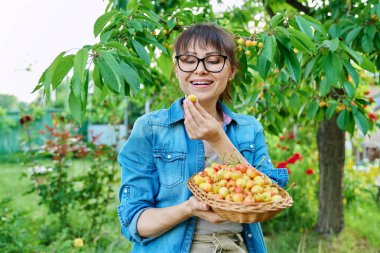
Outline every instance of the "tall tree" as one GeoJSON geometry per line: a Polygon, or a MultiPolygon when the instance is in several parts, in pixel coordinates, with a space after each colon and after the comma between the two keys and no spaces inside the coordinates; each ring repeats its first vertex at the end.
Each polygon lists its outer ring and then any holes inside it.
{"type": "MultiPolygon", "coordinates": [[[[111,2],[105,13],[94,24],[94,35],[100,37],[97,44],[83,47],[75,54],[60,53],[42,75],[35,90],[43,88],[45,92],[58,87],[66,75],[73,69],[70,85],[69,108],[74,117],[79,123],[84,118],[87,103],[89,80],[94,82],[94,96],[99,102],[109,95],[136,96],[139,92],[145,94],[141,98],[167,92],[161,81],[171,83],[172,50],[171,45],[178,32],[195,22],[212,21],[225,27],[235,34],[238,45],[239,71],[235,79],[233,104],[237,109],[253,111],[271,133],[280,134],[288,124],[314,124],[318,130],[317,138],[320,155],[320,182],[318,231],[324,234],[339,233],[343,227],[342,178],[344,159],[344,132],[354,134],[356,127],[365,134],[374,127],[364,108],[372,102],[360,90],[361,80],[359,72],[364,70],[374,74],[379,66],[380,33],[379,29],[380,4],[376,1],[331,1],[327,3],[289,0],[277,1],[260,1],[246,0],[243,6],[224,13],[214,13],[209,1],[175,1],[121,0],[111,2]],[[145,88],[140,92],[142,82],[145,88]]],[[[163,97],[166,102],[173,99],[173,93],[163,97]]]]}

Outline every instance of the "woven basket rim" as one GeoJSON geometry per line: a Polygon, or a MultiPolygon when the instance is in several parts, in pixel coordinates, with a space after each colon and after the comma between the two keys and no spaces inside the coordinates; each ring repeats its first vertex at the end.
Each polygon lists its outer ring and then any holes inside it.
{"type": "Polygon", "coordinates": [[[226,211],[230,211],[242,213],[263,213],[276,211],[280,211],[293,205],[293,200],[289,193],[277,184],[273,182],[273,185],[279,189],[280,194],[283,198],[282,200],[274,202],[273,201],[267,202],[254,202],[250,203],[238,202],[233,202],[214,198],[202,190],[194,183],[193,178],[197,174],[195,174],[189,178],[187,182],[188,189],[193,193],[193,195],[202,200],[207,204],[212,207],[221,209],[226,211]]]}

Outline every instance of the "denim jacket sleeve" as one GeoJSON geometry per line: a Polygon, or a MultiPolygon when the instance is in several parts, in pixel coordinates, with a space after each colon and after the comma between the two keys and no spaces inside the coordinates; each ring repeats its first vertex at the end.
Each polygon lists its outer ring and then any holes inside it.
{"type": "Polygon", "coordinates": [[[254,142],[255,150],[255,154],[253,164],[253,166],[268,176],[276,183],[280,186],[284,188],[287,183],[288,179],[288,172],[286,168],[274,168],[269,156],[265,140],[263,128],[261,124],[255,119],[256,130],[255,143],[254,142]]]}
{"type": "Polygon", "coordinates": [[[117,209],[119,218],[121,225],[121,231],[124,236],[131,241],[145,245],[154,238],[144,238],[140,237],[137,231],[137,221],[142,212],[146,209],[155,207],[155,202],[154,197],[158,191],[158,176],[153,162],[152,147],[152,128],[149,122],[148,116],[143,116],[136,121],[127,142],[119,153],[118,160],[122,170],[120,191],[119,196],[120,203],[117,209]]]}

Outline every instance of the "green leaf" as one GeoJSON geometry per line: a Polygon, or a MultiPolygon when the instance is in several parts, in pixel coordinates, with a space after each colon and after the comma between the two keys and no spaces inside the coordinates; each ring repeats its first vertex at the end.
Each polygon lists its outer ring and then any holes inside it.
{"type": "Polygon", "coordinates": [[[39,81],[39,83],[41,83],[45,86],[45,90],[52,82],[53,77],[54,75],[55,69],[61,59],[66,52],[64,51],[57,56],[51,64],[44,72],[41,77],[39,81]]]}
{"type": "Polygon", "coordinates": [[[304,72],[305,78],[307,78],[314,68],[314,65],[317,59],[318,58],[311,58],[313,59],[309,60],[305,67],[305,74],[304,72]]]}
{"type": "Polygon", "coordinates": [[[356,86],[356,88],[358,88],[359,82],[359,77],[356,69],[347,61],[343,61],[343,62],[348,73],[349,73],[353,80],[356,86]]]}
{"type": "Polygon", "coordinates": [[[94,25],[94,36],[97,37],[98,35],[105,26],[112,18],[118,12],[117,10],[113,10],[113,11],[108,12],[99,17],[96,21],[94,25]]]}
{"type": "Polygon", "coordinates": [[[123,78],[128,84],[132,86],[135,91],[138,92],[140,88],[139,76],[136,70],[131,66],[123,62],[120,63],[121,70],[123,74],[123,78]]]}
{"type": "Polygon", "coordinates": [[[84,81],[82,84],[81,89],[81,98],[82,106],[81,104],[82,111],[81,118],[84,118],[86,111],[88,95],[88,91],[89,77],[89,71],[90,70],[86,69],[84,75],[85,76],[84,81]]]}
{"type": "Polygon", "coordinates": [[[322,97],[326,96],[329,92],[331,88],[331,83],[326,80],[328,79],[324,78],[321,82],[319,87],[319,91],[322,97]]]}
{"type": "Polygon", "coordinates": [[[368,53],[372,52],[373,50],[373,40],[368,34],[364,34],[361,39],[361,44],[363,49],[368,53]]]}
{"type": "Polygon", "coordinates": [[[329,82],[330,85],[335,85],[338,81],[342,73],[342,63],[340,58],[337,54],[329,53],[325,60],[324,65],[325,74],[328,82],[329,82]]]}
{"type": "Polygon", "coordinates": [[[319,106],[317,101],[315,100],[313,100],[309,105],[307,110],[307,114],[308,118],[313,119],[315,116],[318,110],[319,106]]]}
{"type": "Polygon", "coordinates": [[[263,79],[265,79],[267,75],[271,65],[270,60],[269,62],[263,54],[260,54],[258,58],[257,64],[257,68],[260,75],[263,79]]]}
{"type": "Polygon", "coordinates": [[[354,98],[356,89],[354,88],[352,84],[346,81],[345,81],[343,85],[344,89],[346,93],[349,98],[354,98]]]}
{"type": "Polygon", "coordinates": [[[297,93],[296,92],[292,93],[292,94],[289,99],[289,105],[291,110],[295,112],[297,111],[300,105],[300,99],[297,93]]]}
{"type": "Polygon", "coordinates": [[[332,24],[329,29],[328,31],[332,38],[337,38],[341,35],[341,31],[340,27],[336,24],[332,24]]]}
{"type": "Polygon", "coordinates": [[[273,63],[273,59],[276,52],[277,45],[276,44],[276,40],[275,36],[271,35],[273,36],[267,36],[265,40],[264,45],[265,45],[263,50],[261,54],[270,62],[273,63]]]}
{"type": "Polygon", "coordinates": [[[312,17],[307,15],[303,15],[302,17],[309,22],[310,25],[318,31],[324,36],[326,35],[326,31],[324,27],[320,21],[312,17]]]}
{"type": "Polygon", "coordinates": [[[79,99],[81,95],[81,83],[77,75],[74,72],[74,75],[72,77],[70,82],[71,90],[74,96],[78,97],[79,99]]]}
{"type": "Polygon", "coordinates": [[[106,47],[110,47],[118,50],[124,54],[128,56],[130,55],[129,49],[126,46],[119,42],[115,41],[110,41],[112,42],[107,42],[104,44],[106,47]]]}
{"type": "Polygon", "coordinates": [[[148,38],[139,37],[139,39],[143,40],[149,43],[150,44],[152,44],[158,48],[165,54],[169,56],[169,53],[167,49],[153,37],[150,33],[146,33],[146,36],[150,37],[148,38]]]}
{"type": "Polygon", "coordinates": [[[362,68],[371,72],[372,73],[376,73],[376,67],[367,57],[363,56],[361,56],[362,58],[363,59],[361,64],[359,64],[362,68]]]}
{"type": "Polygon", "coordinates": [[[349,111],[348,113],[347,109],[342,110],[339,114],[337,119],[337,123],[338,127],[342,130],[345,130],[348,125],[349,121],[349,111]]]}
{"type": "Polygon", "coordinates": [[[326,109],[326,114],[325,114],[327,119],[331,119],[333,115],[338,104],[339,103],[335,101],[331,101],[330,103],[329,101],[329,106],[327,110],[326,109]]]}
{"type": "Polygon", "coordinates": [[[72,90],[71,91],[69,95],[69,101],[68,99],[69,109],[71,114],[76,121],[80,123],[82,122],[82,105],[80,97],[75,96],[72,90]]]}
{"type": "Polygon", "coordinates": [[[168,56],[164,54],[161,54],[159,58],[157,60],[157,66],[162,74],[169,80],[172,74],[172,67],[173,63],[171,58],[168,56]]]}
{"type": "Polygon", "coordinates": [[[150,64],[150,59],[149,55],[146,51],[144,47],[137,41],[136,40],[132,40],[132,43],[136,51],[140,58],[144,60],[149,66],[150,64]]]}
{"type": "Polygon", "coordinates": [[[134,15],[137,11],[139,6],[139,4],[137,0],[128,0],[127,7],[127,15],[130,16],[134,15]]]}
{"type": "Polygon", "coordinates": [[[374,25],[369,25],[371,26],[367,26],[365,29],[365,34],[366,34],[373,40],[376,34],[376,26],[374,25]]]}
{"type": "Polygon", "coordinates": [[[368,132],[369,128],[369,122],[367,118],[359,111],[357,111],[354,115],[354,119],[356,124],[364,135],[368,132]]]}
{"type": "Polygon", "coordinates": [[[277,14],[273,17],[272,17],[270,21],[270,25],[272,28],[277,26],[279,24],[284,21],[284,15],[285,17],[284,13],[280,13],[278,14],[277,14]]]}
{"type": "Polygon", "coordinates": [[[291,78],[297,83],[301,82],[300,81],[301,75],[301,69],[300,64],[296,55],[293,53],[286,50],[284,50],[285,59],[285,63],[288,68],[291,78]]]}
{"type": "Polygon", "coordinates": [[[307,105],[307,103],[303,104],[300,108],[298,113],[297,114],[297,119],[301,119],[300,118],[307,105]]]}
{"type": "Polygon", "coordinates": [[[57,88],[58,86],[62,81],[65,76],[66,76],[73,66],[74,63],[73,58],[74,60],[74,55],[69,55],[61,58],[57,64],[56,68],[52,77],[52,84],[53,90],[57,88]]]}
{"type": "Polygon", "coordinates": [[[176,23],[175,19],[172,19],[167,21],[167,25],[169,29],[173,29],[176,25],[176,23]]]}
{"type": "Polygon", "coordinates": [[[296,21],[302,32],[306,34],[309,38],[313,37],[313,32],[310,26],[310,23],[305,19],[301,16],[297,16],[299,15],[295,16],[296,21]]]}
{"type": "Polygon", "coordinates": [[[350,31],[347,35],[345,39],[346,44],[350,46],[355,38],[357,37],[362,29],[362,27],[356,27],[356,28],[350,31]]]}
{"type": "Polygon", "coordinates": [[[74,61],[74,72],[77,76],[79,79],[80,83],[83,83],[84,81],[85,76],[84,75],[86,68],[88,57],[88,50],[87,48],[83,48],[79,50],[75,56],[74,61]]]}
{"type": "Polygon", "coordinates": [[[105,84],[113,91],[117,93],[119,93],[121,88],[123,84],[122,79],[123,79],[119,64],[112,54],[111,54],[107,52],[100,52],[100,57],[98,57],[97,62],[102,77],[105,84]]]}
{"type": "Polygon", "coordinates": [[[97,61],[95,65],[94,63],[93,76],[93,81],[96,87],[100,89],[102,89],[102,88],[104,84],[100,75],[99,66],[98,68],[97,61]]]}
{"type": "Polygon", "coordinates": [[[43,84],[40,84],[36,85],[32,92],[31,91],[32,94],[37,91],[44,86],[43,84]]]}
{"type": "Polygon", "coordinates": [[[94,92],[93,96],[95,100],[97,103],[103,101],[104,99],[107,95],[109,90],[108,89],[106,85],[105,85],[101,88],[96,87],[98,86],[94,86],[94,92]]]}
{"type": "Polygon", "coordinates": [[[279,27],[275,27],[275,35],[278,41],[285,47],[289,50],[291,49],[291,42],[289,38],[290,38],[290,34],[288,30],[283,27],[277,26],[279,27]]]}
{"type": "Polygon", "coordinates": [[[334,38],[336,39],[329,40],[325,40],[322,45],[324,45],[328,47],[332,53],[336,51],[339,46],[339,38],[334,38]]]}
{"type": "Polygon", "coordinates": [[[139,20],[140,21],[134,20],[128,20],[128,26],[133,28],[137,31],[143,31],[144,29],[141,21],[139,20]]]}
{"type": "Polygon", "coordinates": [[[341,48],[345,50],[352,58],[358,65],[361,65],[363,60],[362,56],[357,52],[353,50],[346,45],[342,43],[340,43],[341,48]]]}
{"type": "Polygon", "coordinates": [[[291,28],[288,29],[291,35],[291,41],[294,46],[298,46],[299,47],[298,49],[305,52],[314,53],[316,49],[314,44],[310,38],[308,36],[301,32],[295,29],[291,28]],[[300,43],[303,46],[301,47],[300,48],[300,43]],[[293,43],[296,41],[297,41],[297,43],[293,43]]]}

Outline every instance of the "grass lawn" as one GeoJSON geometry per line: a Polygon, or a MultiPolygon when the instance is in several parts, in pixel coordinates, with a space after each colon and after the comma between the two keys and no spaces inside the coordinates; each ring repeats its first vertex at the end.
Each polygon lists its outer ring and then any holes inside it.
{"type": "MultiPolygon", "coordinates": [[[[278,233],[265,237],[269,253],[285,253],[289,252],[306,253],[336,252],[341,253],[380,253],[380,207],[372,200],[364,200],[354,203],[345,210],[345,228],[339,236],[327,239],[321,237],[312,231],[301,232],[289,231],[278,231],[278,233]]],[[[33,220],[37,221],[48,216],[45,207],[38,205],[39,198],[35,193],[26,195],[24,194],[29,188],[31,183],[28,177],[21,177],[21,173],[28,173],[27,169],[16,163],[6,163],[2,162],[0,165],[0,197],[10,197],[13,199],[12,208],[16,210],[25,210],[29,212],[33,220]]],[[[107,252],[120,252],[116,249],[129,249],[131,244],[120,236],[119,226],[116,214],[117,196],[118,185],[115,185],[115,204],[111,206],[107,214],[111,217],[111,222],[105,225],[103,236],[108,236],[114,239],[112,244],[107,246],[107,252]]],[[[81,160],[75,162],[71,174],[80,173],[88,167],[88,162],[81,160]]],[[[72,219],[78,219],[79,224],[83,219],[79,218],[80,214],[72,219]]],[[[46,160],[44,164],[49,165],[50,161],[46,160]]]]}

